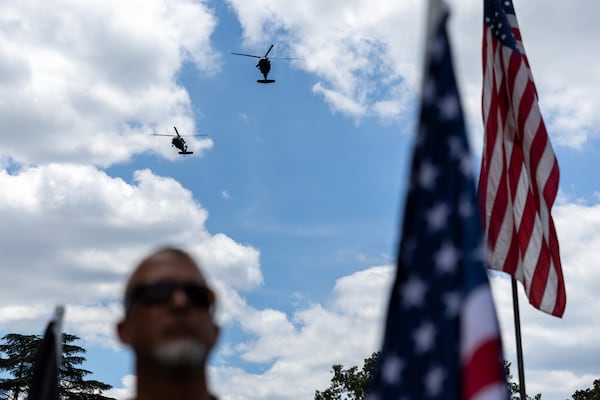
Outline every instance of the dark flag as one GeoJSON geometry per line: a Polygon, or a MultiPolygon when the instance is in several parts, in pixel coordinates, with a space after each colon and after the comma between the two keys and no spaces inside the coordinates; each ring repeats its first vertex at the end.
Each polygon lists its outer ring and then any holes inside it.
{"type": "Polygon", "coordinates": [[[490,252],[489,268],[506,272],[523,283],[530,303],[537,309],[558,317],[563,315],[566,304],[566,293],[561,264],[558,239],[551,213],[551,208],[557,195],[559,180],[559,167],[547,133],[538,103],[538,96],[524,48],[512,1],[506,0],[485,0],[482,48],[483,68],[482,110],[485,135],[479,184],[479,195],[490,252]]]}
{"type": "Polygon", "coordinates": [[[60,363],[62,352],[62,317],[64,309],[58,306],[55,315],[48,324],[42,341],[38,350],[34,367],[33,377],[29,390],[28,400],[59,400],[59,375],[60,363]]]}
{"type": "Polygon", "coordinates": [[[368,395],[368,400],[427,399],[509,399],[498,322],[485,267],[485,256],[473,174],[473,162],[467,138],[446,29],[447,5],[431,0],[428,21],[428,32],[425,51],[425,64],[419,122],[411,168],[410,182],[405,207],[395,280],[391,293],[382,348],[368,395]]]}

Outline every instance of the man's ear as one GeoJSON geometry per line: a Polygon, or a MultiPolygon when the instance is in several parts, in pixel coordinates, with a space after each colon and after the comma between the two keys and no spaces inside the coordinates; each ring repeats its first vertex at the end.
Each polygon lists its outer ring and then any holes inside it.
{"type": "Polygon", "coordinates": [[[123,344],[129,345],[130,343],[129,331],[127,326],[127,322],[124,318],[117,323],[116,328],[116,332],[120,340],[123,344]]]}

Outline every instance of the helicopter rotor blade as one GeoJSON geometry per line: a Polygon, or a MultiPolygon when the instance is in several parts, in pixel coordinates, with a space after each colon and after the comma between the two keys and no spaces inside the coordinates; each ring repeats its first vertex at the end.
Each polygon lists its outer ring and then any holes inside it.
{"type": "Polygon", "coordinates": [[[178,132],[176,127],[174,125],[174,129],[178,137],[180,137],[180,136],[179,132],[178,132]]]}
{"type": "MultiPolygon", "coordinates": [[[[192,135],[179,135],[179,137],[207,137],[210,135],[206,134],[196,134],[192,135]]],[[[157,136],[176,137],[178,136],[171,134],[161,134],[153,133],[149,135],[157,136]]]]}
{"type": "Polygon", "coordinates": [[[263,58],[267,58],[267,56],[272,49],[274,45],[272,43],[271,45],[263,57],[263,58]]]}
{"type": "Polygon", "coordinates": [[[238,53],[233,52],[230,54],[237,55],[250,57],[257,58],[262,58],[261,56],[251,55],[250,54],[238,53]]]}
{"type": "Polygon", "coordinates": [[[194,134],[190,135],[180,135],[180,137],[206,137],[209,135],[207,134],[194,134]]]}

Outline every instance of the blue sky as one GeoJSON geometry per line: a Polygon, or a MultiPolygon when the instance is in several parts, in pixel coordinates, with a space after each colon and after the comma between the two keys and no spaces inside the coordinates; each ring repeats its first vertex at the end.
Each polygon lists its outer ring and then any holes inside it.
{"type": "MultiPolygon", "coordinates": [[[[0,284],[0,332],[41,333],[56,304],[66,304],[65,329],[81,337],[93,378],[113,384],[112,396],[126,399],[132,390],[130,354],[116,342],[112,327],[121,314],[120,299],[123,282],[137,260],[154,247],[165,243],[182,245],[202,261],[221,298],[218,316],[224,332],[211,364],[211,384],[222,399],[311,399],[315,390],[328,386],[331,364],[356,365],[378,348],[394,261],[418,98],[424,26],[424,6],[418,1],[319,1],[288,2],[265,0],[225,1],[157,0],[43,4],[33,0],[0,5],[0,174],[1,264],[7,274],[0,284]],[[272,60],[271,85],[259,85],[255,59],[231,55],[231,51],[262,55],[272,43],[271,57],[297,57],[294,61],[272,60]],[[193,156],[180,157],[168,139],[150,133],[171,133],[175,125],[181,134],[208,134],[207,138],[187,138],[193,156]]],[[[592,51],[599,29],[591,18],[599,7],[580,0],[550,4],[537,0],[515,4],[545,119],[561,168],[560,192],[554,209],[567,288],[567,308],[563,320],[545,316],[521,300],[528,392],[562,400],[600,377],[596,288],[600,278],[600,262],[592,251],[600,244],[600,200],[597,175],[600,157],[598,54],[592,51]]],[[[451,40],[477,171],[482,146],[480,113],[482,4],[478,1],[452,1],[451,40]]],[[[493,274],[492,282],[508,359],[516,366],[509,285],[505,276],[493,274]]]]}

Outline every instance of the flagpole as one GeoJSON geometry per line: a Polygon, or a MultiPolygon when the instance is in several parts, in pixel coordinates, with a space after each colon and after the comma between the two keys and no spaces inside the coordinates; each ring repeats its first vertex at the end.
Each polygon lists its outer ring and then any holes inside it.
{"type": "Polygon", "coordinates": [[[526,400],[525,379],[524,375],[523,356],[521,337],[521,333],[520,318],[518,298],[517,284],[517,280],[513,277],[511,277],[513,302],[514,320],[516,341],[517,355],[517,359],[519,382],[520,396],[521,400],[526,400]]]}
{"type": "Polygon", "coordinates": [[[56,346],[57,365],[59,370],[62,363],[62,353],[63,335],[62,331],[63,325],[63,320],[65,309],[64,305],[57,305],[55,308],[54,318],[55,322],[56,346]]]}
{"type": "Polygon", "coordinates": [[[62,354],[62,326],[64,311],[64,306],[60,305],[56,307],[54,315],[47,325],[44,335],[38,347],[31,380],[29,387],[28,399],[33,400],[60,400],[60,370],[62,354]]]}

